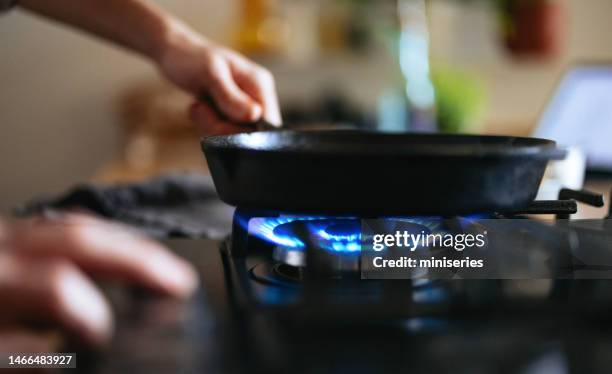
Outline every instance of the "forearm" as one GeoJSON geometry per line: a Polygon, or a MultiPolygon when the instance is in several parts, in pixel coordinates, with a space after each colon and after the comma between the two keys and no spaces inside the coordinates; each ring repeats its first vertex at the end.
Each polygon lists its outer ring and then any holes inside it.
{"type": "Polygon", "coordinates": [[[157,60],[165,47],[175,38],[191,37],[194,33],[180,21],[155,5],[144,0],[21,0],[18,4],[29,10],[44,16],[79,28],[101,37],[107,39],[152,59],[157,60]]]}

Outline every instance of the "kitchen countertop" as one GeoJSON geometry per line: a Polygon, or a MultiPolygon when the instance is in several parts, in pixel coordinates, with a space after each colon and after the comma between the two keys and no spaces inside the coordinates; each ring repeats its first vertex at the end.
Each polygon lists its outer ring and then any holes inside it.
{"type": "Polygon", "coordinates": [[[228,314],[227,296],[219,253],[219,241],[211,240],[197,240],[175,239],[164,242],[168,247],[191,262],[199,273],[201,286],[194,296],[184,302],[150,295],[143,291],[112,286],[105,287],[105,292],[113,305],[116,316],[116,334],[107,351],[100,355],[91,356],[90,352],[77,352],[80,372],[103,373],[118,373],[122,372],[139,373],[216,373],[228,371],[227,365],[220,350],[224,336],[217,331],[221,322],[220,317],[228,314]]]}

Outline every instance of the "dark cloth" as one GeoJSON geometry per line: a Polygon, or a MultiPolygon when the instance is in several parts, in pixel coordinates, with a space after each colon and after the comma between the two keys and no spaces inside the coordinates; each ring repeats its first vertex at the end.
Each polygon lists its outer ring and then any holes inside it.
{"type": "Polygon", "coordinates": [[[91,184],[77,186],[66,194],[58,197],[37,199],[17,209],[17,215],[26,216],[48,212],[83,209],[108,219],[118,221],[141,230],[147,234],[157,238],[178,237],[220,239],[231,231],[231,222],[234,209],[220,201],[216,193],[212,180],[209,176],[193,173],[177,173],[163,176],[141,183],[114,185],[107,186],[91,184]]]}
{"type": "Polygon", "coordinates": [[[0,14],[9,10],[16,6],[18,2],[18,0],[0,0],[0,14]]]}

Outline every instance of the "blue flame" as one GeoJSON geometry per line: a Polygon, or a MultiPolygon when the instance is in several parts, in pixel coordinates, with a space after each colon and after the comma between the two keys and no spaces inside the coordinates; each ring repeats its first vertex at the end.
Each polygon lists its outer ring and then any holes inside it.
{"type": "Polygon", "coordinates": [[[299,220],[312,220],[321,219],[321,217],[297,216],[281,216],[278,217],[252,218],[248,223],[248,232],[259,238],[274,244],[288,248],[295,249],[302,249],[306,246],[300,239],[294,236],[278,234],[274,232],[274,229],[280,225],[299,220]]]}
{"type": "Polygon", "coordinates": [[[329,246],[323,246],[324,249],[330,250],[334,252],[343,253],[361,253],[361,244],[360,239],[356,241],[348,242],[331,242],[329,246]]]}
{"type": "Polygon", "coordinates": [[[351,253],[360,252],[361,248],[361,235],[357,219],[351,219],[355,224],[354,228],[350,227],[349,231],[338,234],[325,231],[327,226],[336,222],[345,222],[348,218],[335,218],[312,216],[281,216],[275,217],[253,218],[248,221],[248,232],[257,237],[273,244],[290,249],[304,249],[306,245],[300,238],[280,230],[274,230],[279,226],[296,221],[312,221],[313,223],[307,226],[309,231],[315,234],[315,238],[322,248],[335,252],[342,253],[351,253]]]}
{"type": "MultiPolygon", "coordinates": [[[[311,239],[321,248],[336,253],[361,253],[361,232],[360,219],[352,217],[335,218],[315,216],[282,216],[272,217],[253,218],[248,221],[248,232],[253,235],[272,244],[294,250],[303,250],[306,246],[303,240],[292,234],[290,230],[274,230],[279,226],[296,221],[308,221],[307,228],[312,235],[311,239]]],[[[406,222],[422,225],[433,232],[441,229],[442,219],[438,217],[387,217],[387,221],[406,222]]]]}
{"type": "Polygon", "coordinates": [[[313,231],[318,245],[324,249],[338,253],[359,253],[361,250],[361,231],[359,219],[337,219],[322,222],[318,221],[314,223],[313,231]]]}
{"type": "Polygon", "coordinates": [[[490,219],[494,218],[493,217],[493,216],[489,214],[475,214],[471,215],[465,216],[457,218],[462,229],[466,229],[471,225],[481,220],[490,219]]]}
{"type": "Polygon", "coordinates": [[[360,238],[360,233],[356,232],[356,233],[347,234],[343,235],[336,235],[328,233],[325,229],[321,229],[317,231],[317,233],[320,237],[326,240],[339,241],[352,241],[359,240],[360,238]]]}

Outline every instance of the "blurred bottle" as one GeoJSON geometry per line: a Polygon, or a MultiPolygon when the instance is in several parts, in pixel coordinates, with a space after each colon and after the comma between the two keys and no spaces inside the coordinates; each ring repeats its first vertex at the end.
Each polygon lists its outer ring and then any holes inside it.
{"type": "Polygon", "coordinates": [[[381,98],[379,106],[379,128],[386,131],[403,132],[407,131],[418,132],[432,132],[437,130],[435,107],[435,91],[431,76],[429,56],[429,33],[425,0],[397,0],[397,6],[398,32],[391,34],[394,40],[391,44],[392,53],[396,56],[399,73],[394,86],[381,98]]]}
{"type": "Polygon", "coordinates": [[[433,84],[431,79],[429,57],[429,32],[425,0],[398,0],[398,14],[400,26],[399,47],[399,65],[405,80],[405,91],[409,106],[410,130],[428,132],[436,130],[435,119],[435,93],[433,84]]]}
{"type": "Polygon", "coordinates": [[[288,42],[290,30],[288,23],[279,15],[279,0],[241,0],[240,7],[240,18],[236,36],[236,48],[247,55],[259,55],[276,54],[283,50],[288,42]]]}

